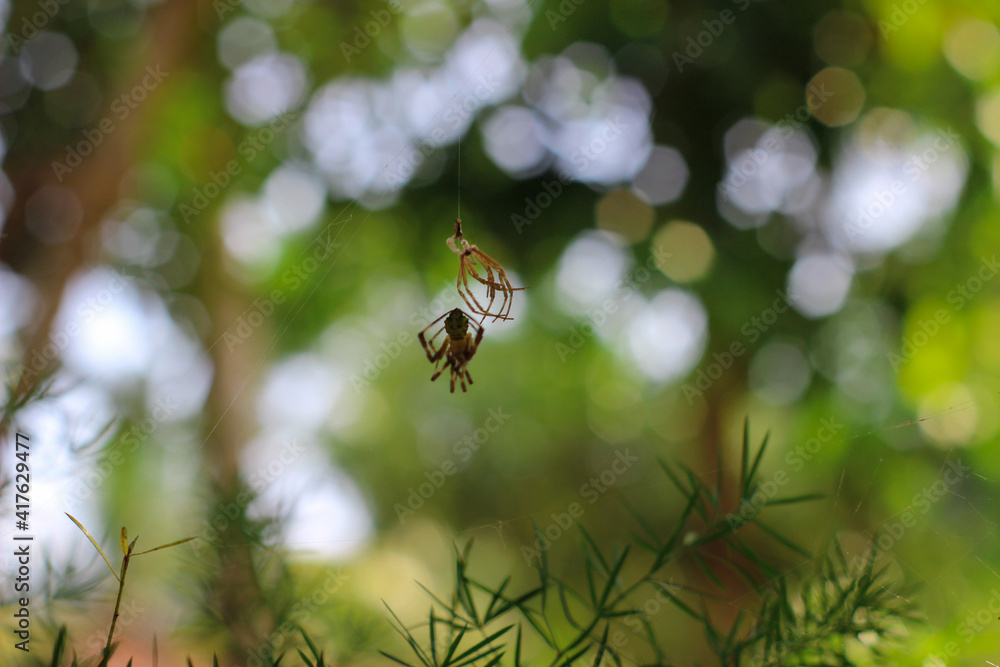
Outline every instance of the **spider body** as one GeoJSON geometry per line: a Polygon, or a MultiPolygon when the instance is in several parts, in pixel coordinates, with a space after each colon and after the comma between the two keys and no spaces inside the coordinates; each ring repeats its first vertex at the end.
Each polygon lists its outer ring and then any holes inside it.
{"type": "Polygon", "coordinates": [[[431,381],[436,380],[446,369],[450,370],[450,389],[454,394],[456,378],[458,379],[463,392],[467,391],[466,379],[471,386],[473,381],[467,369],[467,365],[474,355],[483,336],[484,330],[482,326],[474,322],[473,318],[460,309],[456,308],[435,320],[417,335],[430,361],[435,364],[436,372],[431,376],[431,381]],[[425,334],[444,318],[444,323],[429,339],[425,339],[425,334]],[[475,336],[468,330],[470,321],[478,330],[475,336]],[[443,333],[445,333],[439,347],[435,348],[435,340],[443,333]],[[438,368],[443,358],[445,364],[438,368]]]}

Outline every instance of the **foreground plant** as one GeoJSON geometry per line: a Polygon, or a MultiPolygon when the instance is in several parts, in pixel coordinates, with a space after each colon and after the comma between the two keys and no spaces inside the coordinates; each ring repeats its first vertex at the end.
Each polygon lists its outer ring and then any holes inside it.
{"type": "Polygon", "coordinates": [[[853,664],[849,655],[850,642],[860,642],[867,647],[872,657],[880,657],[887,640],[898,639],[904,634],[901,620],[918,621],[909,608],[910,603],[888,584],[884,568],[876,568],[874,550],[869,551],[868,557],[850,563],[838,544],[823,562],[816,577],[802,581],[796,589],[792,589],[783,577],[763,600],[756,621],[742,644],[756,647],[757,665],[823,664],[853,664]]]}
{"type": "MultiPolygon", "coordinates": [[[[464,549],[455,548],[455,589],[447,601],[421,586],[432,598],[426,622],[407,627],[390,608],[394,628],[404,638],[414,657],[409,661],[383,652],[385,656],[406,667],[464,667],[468,665],[526,665],[524,631],[541,641],[533,641],[531,664],[565,667],[576,664],[659,665],[675,664],[669,656],[685,658],[684,647],[667,647],[662,619],[659,630],[651,621],[648,602],[658,599],[693,619],[702,627],[708,648],[723,666],[756,665],[850,665],[849,650],[874,658],[897,634],[903,619],[913,619],[909,601],[895,590],[883,571],[876,568],[874,550],[851,566],[838,546],[818,561],[818,569],[794,580],[758,555],[744,540],[743,531],[753,524],[792,552],[809,556],[808,552],[759,519],[767,507],[817,499],[818,494],[770,499],[757,504],[757,511],[739,521],[722,507],[720,488],[707,488],[687,466],[660,464],[684,499],[684,508],[668,536],[657,533],[646,519],[630,508],[642,530],[626,547],[603,551],[581,525],[579,529],[586,586],[576,586],[550,570],[547,549],[538,550],[535,564],[539,584],[518,594],[507,589],[513,577],[507,575],[497,587],[468,576],[469,543],[464,549]],[[707,601],[722,601],[721,567],[731,568],[752,587],[756,603],[747,604],[730,623],[713,620],[707,601]],[[665,576],[665,568],[673,562],[695,566],[720,592],[699,590],[665,576]],[[646,553],[637,571],[633,551],[646,553]]],[[[745,429],[737,506],[758,491],[757,474],[768,440],[751,456],[747,425],[745,429]]]]}
{"type": "MultiPolygon", "coordinates": [[[[299,661],[294,667],[333,667],[326,660],[324,651],[318,649],[313,641],[302,627],[296,626],[311,654],[309,656],[300,649],[297,650],[299,661]]],[[[63,664],[63,658],[68,642],[66,625],[60,627],[55,643],[51,661],[45,664],[55,667],[63,664]]],[[[81,662],[75,655],[68,667],[107,667],[112,652],[106,650],[102,654],[100,661],[95,664],[92,660],[81,662]]],[[[260,667],[281,667],[284,660],[285,652],[276,657],[260,664],[260,667]]],[[[159,664],[156,635],[154,635],[151,648],[152,664],[155,667],[159,664]]],[[[219,667],[218,655],[214,655],[211,667],[219,667]]],[[[185,663],[186,667],[196,667],[189,656],[185,663]]],[[[132,667],[133,658],[130,658],[126,667],[132,667]]],[[[38,665],[41,667],[43,663],[39,660],[38,665]]],[[[290,663],[283,663],[291,667],[290,663]]]]}
{"type": "Polygon", "coordinates": [[[102,654],[102,664],[106,664],[112,652],[112,641],[120,610],[120,606],[123,593],[128,566],[131,558],[188,542],[197,539],[196,535],[140,552],[133,552],[139,536],[137,536],[129,543],[127,539],[126,527],[122,527],[120,535],[120,544],[123,556],[120,573],[115,572],[106,554],[91,534],[75,517],[67,513],[66,514],[86,536],[104,560],[119,583],[119,588],[111,624],[106,644],[102,654]]]}

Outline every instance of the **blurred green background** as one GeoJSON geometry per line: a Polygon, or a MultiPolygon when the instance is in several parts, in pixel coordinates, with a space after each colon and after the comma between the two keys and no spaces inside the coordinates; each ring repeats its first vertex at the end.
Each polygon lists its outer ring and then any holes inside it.
{"type": "MultiPolygon", "coordinates": [[[[899,581],[919,585],[912,599],[927,621],[908,623],[894,664],[978,664],[999,659],[1000,551],[996,533],[1000,367],[1000,215],[1000,3],[934,1],[395,0],[358,3],[264,0],[0,0],[0,325],[5,373],[0,531],[12,545],[14,433],[32,439],[33,654],[15,651],[9,630],[0,649],[3,665],[43,661],[62,622],[81,657],[102,648],[116,591],[95,552],[62,512],[77,516],[112,555],[122,523],[147,548],[195,534],[198,542],[141,557],[131,565],[116,661],[147,665],[154,633],[162,665],[225,656],[225,665],[250,664],[265,644],[302,645],[281,623],[302,622],[342,664],[388,664],[376,649],[400,651],[381,599],[409,623],[426,614],[430,600],[414,582],[447,591],[454,543],[475,539],[473,569],[492,581],[530,582],[534,526],[556,527],[573,502],[598,544],[622,544],[636,526],[623,501],[669,532],[681,502],[656,460],[683,461],[706,479],[737,480],[743,419],[749,416],[752,443],[772,432],[761,475],[784,495],[823,492],[824,501],[767,510],[771,523],[815,554],[838,542],[860,553],[880,533],[879,556],[899,581]],[[416,334],[461,302],[454,285],[459,261],[445,243],[460,216],[466,238],[503,264],[516,287],[511,322],[486,322],[468,393],[448,393],[447,374],[435,381],[416,334]]],[[[709,654],[695,624],[671,607],[657,616],[677,664],[705,664],[709,654]]],[[[745,537],[784,571],[804,566],[804,557],[750,528],[745,537]]],[[[755,598],[732,580],[714,611],[724,623],[755,598]]],[[[11,625],[13,558],[3,556],[3,617],[11,625]]],[[[575,568],[575,537],[551,543],[552,561],[575,568]]]]}

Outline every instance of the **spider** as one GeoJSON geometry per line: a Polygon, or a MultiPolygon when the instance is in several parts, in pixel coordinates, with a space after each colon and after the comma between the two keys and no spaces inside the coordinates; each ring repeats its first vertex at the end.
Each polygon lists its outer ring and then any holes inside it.
{"type": "Polygon", "coordinates": [[[524,287],[513,288],[502,266],[494,259],[463,238],[461,227],[461,219],[455,219],[455,234],[447,239],[448,247],[460,257],[460,264],[457,282],[458,291],[472,312],[482,316],[480,323],[488,316],[492,316],[494,321],[501,319],[505,320],[512,319],[509,314],[512,303],[512,291],[527,289],[524,287]],[[477,281],[486,286],[489,301],[485,309],[471,290],[468,282],[470,274],[477,281]],[[498,289],[503,296],[498,312],[491,312],[498,289]],[[477,261],[486,271],[486,277],[481,276],[476,269],[477,261]]]}
{"type": "Polygon", "coordinates": [[[471,386],[473,381],[467,369],[467,364],[474,355],[483,336],[484,328],[475,322],[473,318],[460,309],[456,308],[435,320],[417,335],[430,361],[435,364],[436,372],[431,376],[431,381],[436,380],[446,368],[451,370],[451,393],[455,392],[455,379],[459,380],[463,392],[467,391],[466,379],[471,386]],[[431,336],[429,341],[425,339],[425,333],[444,318],[444,325],[431,336]],[[447,333],[439,348],[434,351],[434,341],[443,331],[447,333]],[[471,321],[478,330],[474,340],[468,328],[471,321]],[[445,361],[441,368],[436,368],[443,357],[445,361]]]}

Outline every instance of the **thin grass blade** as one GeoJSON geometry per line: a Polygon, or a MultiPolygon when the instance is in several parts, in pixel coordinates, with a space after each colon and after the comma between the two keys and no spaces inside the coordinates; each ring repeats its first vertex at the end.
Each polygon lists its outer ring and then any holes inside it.
{"type": "Polygon", "coordinates": [[[65,625],[62,625],[59,630],[53,650],[53,655],[51,665],[51,667],[59,667],[62,658],[66,643],[67,629],[65,625]]]}
{"type": "Polygon", "coordinates": [[[414,666],[386,652],[379,649],[379,653],[391,660],[397,663],[406,667],[414,667],[414,666]]]}
{"type": "Polygon", "coordinates": [[[133,554],[135,556],[153,552],[159,550],[182,544],[193,540],[198,539],[198,536],[194,536],[186,538],[170,543],[166,544],[144,551],[133,554]]]}
{"type": "Polygon", "coordinates": [[[82,524],[74,517],[67,513],[66,514],[86,536],[105,561],[115,578],[120,581],[118,573],[115,571],[106,555],[99,545],[96,540],[82,524]]]}
{"type": "Polygon", "coordinates": [[[304,663],[309,667],[316,667],[303,652],[298,648],[297,651],[304,663]]]}

